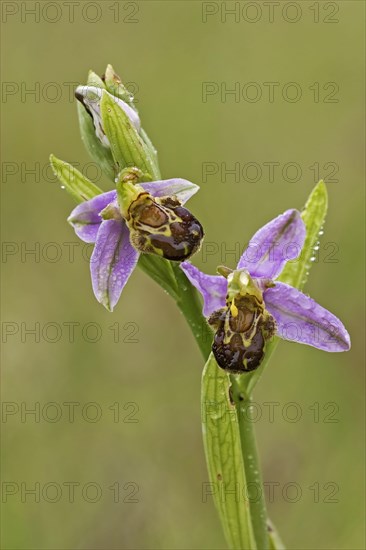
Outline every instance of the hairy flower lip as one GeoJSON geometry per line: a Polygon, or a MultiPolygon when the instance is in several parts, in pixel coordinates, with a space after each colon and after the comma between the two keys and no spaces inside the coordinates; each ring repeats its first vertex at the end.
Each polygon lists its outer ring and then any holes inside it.
{"type": "MultiPolygon", "coordinates": [[[[296,257],[300,254],[305,238],[305,226],[298,211],[293,209],[288,210],[259,229],[250,241],[248,247],[243,253],[237,265],[237,270],[246,270],[262,293],[266,308],[276,321],[277,327],[277,335],[284,339],[301,343],[330,352],[340,352],[349,350],[351,345],[349,334],[340,320],[334,315],[297,289],[275,280],[279,275],[288,260],[295,257],[287,257],[282,251],[291,244],[296,244],[296,257]],[[258,246],[261,254],[255,261],[249,262],[246,253],[254,243],[258,246]],[[273,249],[273,256],[269,253],[273,249]]],[[[208,275],[202,272],[189,262],[183,262],[180,266],[192,284],[199,290],[203,297],[203,313],[207,318],[215,311],[226,305],[227,281],[223,275],[208,275]]],[[[225,273],[225,269],[220,268],[220,273],[225,273]]]]}
{"type": "MultiPolygon", "coordinates": [[[[84,242],[95,243],[94,249],[90,263],[93,290],[97,300],[105,306],[111,312],[119,299],[122,291],[137,263],[140,254],[132,245],[130,241],[130,231],[124,219],[116,219],[115,210],[117,203],[117,194],[116,189],[99,195],[88,201],[79,204],[71,213],[68,220],[73,227],[76,233],[84,242]],[[103,219],[103,215],[108,219],[103,219]]],[[[182,205],[199,190],[198,186],[186,180],[179,178],[155,181],[138,184],[145,192],[155,197],[164,197],[175,196],[182,205]]]]}

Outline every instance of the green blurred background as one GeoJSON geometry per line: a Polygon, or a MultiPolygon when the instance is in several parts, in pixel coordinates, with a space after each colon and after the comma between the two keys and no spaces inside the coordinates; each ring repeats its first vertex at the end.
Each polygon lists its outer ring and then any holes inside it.
{"type": "Polygon", "coordinates": [[[65,220],[74,204],[54,181],[47,167],[49,152],[76,164],[107,191],[111,185],[94,171],[79,136],[75,104],[69,97],[70,83],[85,83],[88,68],[101,74],[109,62],[134,91],[143,124],[158,149],[163,177],[181,176],[202,185],[201,192],[189,203],[206,228],[206,243],[193,262],[212,273],[220,262],[233,266],[239,252],[257,228],[289,207],[302,207],[317,178],[315,162],[328,183],[329,209],[324,236],[306,290],[343,320],[351,335],[353,346],[348,354],[329,354],[304,346],[282,342],[255,394],[258,411],[257,432],[265,480],[276,485],[268,510],[289,549],[363,549],[363,462],[364,418],[363,339],[363,220],[364,138],[363,129],[364,5],[361,1],[279,3],[271,23],[267,3],[226,2],[227,10],[234,7],[237,16],[225,15],[225,3],[192,1],[74,2],[73,23],[66,3],[39,2],[37,20],[23,8],[35,9],[35,2],[3,2],[2,54],[3,106],[2,138],[3,248],[3,413],[3,547],[11,549],[172,549],[227,548],[212,500],[202,501],[202,485],[207,481],[200,427],[200,378],[203,365],[197,346],[172,300],[139,270],[134,273],[113,315],[105,311],[93,298],[86,252],[65,220]],[[295,82],[303,95],[297,102],[284,101],[281,91],[288,82],[295,82]],[[245,175],[223,177],[221,162],[229,169],[237,162],[245,175]],[[245,97],[220,96],[220,89],[233,88],[237,81],[245,97]],[[263,94],[257,102],[248,101],[255,91],[244,86],[253,81],[263,94]],[[203,100],[202,91],[206,81],[219,91],[203,100]],[[278,82],[272,103],[265,82],[278,82]],[[258,163],[263,174],[256,180],[250,163],[258,163]],[[66,323],[76,323],[74,342],[70,337],[66,323]],[[268,175],[268,162],[276,162],[273,182],[268,175]],[[39,323],[39,339],[25,332],[39,323]],[[25,413],[25,408],[39,407],[39,418],[25,413]],[[70,402],[76,402],[74,422],[69,417],[70,402]],[[25,492],[39,484],[39,498],[25,492]],[[300,174],[296,176],[287,163],[298,163],[300,174]],[[330,82],[338,84],[339,92],[329,97],[335,86],[323,88],[330,82]],[[313,99],[316,81],[320,88],[319,102],[313,99]],[[69,497],[71,482],[75,483],[74,503],[69,497]],[[269,418],[269,404],[273,403],[274,419],[269,418]],[[120,332],[118,342],[113,342],[117,325],[120,332]],[[214,174],[205,174],[207,162],[214,174]]]}

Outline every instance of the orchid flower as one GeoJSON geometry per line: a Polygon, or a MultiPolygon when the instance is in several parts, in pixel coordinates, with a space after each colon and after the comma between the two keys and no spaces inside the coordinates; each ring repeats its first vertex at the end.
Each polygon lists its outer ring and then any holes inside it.
{"type": "Polygon", "coordinates": [[[350,349],[350,337],[341,321],[334,315],[299,290],[286,284],[276,280],[288,260],[294,260],[299,256],[305,240],[305,226],[298,211],[293,209],[287,211],[265,225],[253,236],[238,263],[235,271],[224,268],[217,269],[220,275],[214,276],[205,274],[188,262],[182,262],[181,267],[191,283],[201,292],[204,301],[203,312],[209,322],[216,330],[213,347],[213,352],[218,363],[221,367],[232,372],[244,372],[256,369],[264,357],[266,343],[275,334],[281,338],[309,345],[330,352],[346,351],[350,349]]]}
{"type": "Polygon", "coordinates": [[[184,179],[177,178],[165,180],[134,184],[129,181],[117,183],[117,190],[106,192],[78,205],[72,212],[68,219],[79,238],[88,243],[95,243],[90,265],[93,290],[98,301],[111,311],[119,300],[121,293],[136,265],[141,252],[152,253],[171,260],[179,261],[190,256],[197,250],[203,237],[203,229],[197,219],[183,206],[198,190],[198,186],[184,179]]]}

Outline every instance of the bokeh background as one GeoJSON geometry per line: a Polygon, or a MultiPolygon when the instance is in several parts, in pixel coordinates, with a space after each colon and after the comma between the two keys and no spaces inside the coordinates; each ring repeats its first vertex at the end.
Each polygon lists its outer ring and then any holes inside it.
{"type": "Polygon", "coordinates": [[[271,23],[267,3],[175,1],[105,2],[75,2],[73,16],[64,2],[3,2],[2,48],[3,110],[2,133],[3,319],[3,477],[2,545],[8,549],[170,549],[227,548],[212,500],[202,501],[202,484],[207,481],[200,427],[200,378],[203,365],[197,346],[172,300],[139,270],[133,274],[113,315],[105,311],[92,296],[87,253],[65,220],[74,204],[55,181],[48,167],[49,152],[76,164],[106,190],[111,187],[90,162],[79,136],[75,103],[69,92],[76,83],[84,83],[89,68],[101,74],[109,61],[135,94],[143,123],[159,151],[163,177],[184,177],[203,186],[190,205],[205,226],[206,243],[193,262],[213,274],[218,264],[234,265],[240,251],[257,228],[289,207],[301,208],[319,175],[328,182],[329,212],[318,256],[306,289],[314,298],[337,314],[349,329],[353,345],[348,354],[329,354],[304,346],[282,342],[255,394],[258,411],[257,432],[265,480],[275,488],[268,510],[289,549],[364,549],[363,529],[364,509],[363,447],[364,437],[363,319],[364,41],[364,2],[357,1],[279,3],[271,23]],[[237,163],[242,173],[236,178],[223,172],[237,163]],[[252,81],[263,96],[253,103],[254,89],[245,85],[252,81]],[[225,95],[224,90],[239,86],[241,96],[225,95]],[[285,86],[294,81],[302,97],[291,103],[296,88],[285,86]],[[270,101],[267,82],[275,82],[275,97],[270,101]],[[273,181],[265,163],[276,162],[273,181]],[[213,95],[202,96],[207,82],[213,95]],[[74,338],[70,337],[70,322],[75,324],[74,338]],[[275,410],[271,420],[268,402],[275,410]],[[37,336],[26,331],[36,327],[37,336]]]}

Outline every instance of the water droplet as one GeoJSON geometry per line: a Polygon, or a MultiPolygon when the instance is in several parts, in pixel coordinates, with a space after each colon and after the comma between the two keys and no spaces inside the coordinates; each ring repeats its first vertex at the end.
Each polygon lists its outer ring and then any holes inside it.
{"type": "Polygon", "coordinates": [[[65,189],[65,186],[63,185],[61,185],[61,189],[65,189]]]}

